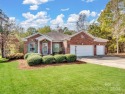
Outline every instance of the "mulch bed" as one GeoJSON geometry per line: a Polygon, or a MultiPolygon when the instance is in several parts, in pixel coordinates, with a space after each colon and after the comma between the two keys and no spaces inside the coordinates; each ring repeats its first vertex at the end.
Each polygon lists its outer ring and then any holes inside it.
{"type": "Polygon", "coordinates": [[[22,59],[16,61],[20,62],[19,63],[19,69],[31,69],[44,68],[54,66],[60,66],[65,65],[78,64],[85,64],[87,62],[78,61],[69,63],[65,62],[64,63],[60,63],[56,64],[58,63],[52,64],[43,64],[34,66],[30,66],[28,65],[26,60],[22,59]]]}

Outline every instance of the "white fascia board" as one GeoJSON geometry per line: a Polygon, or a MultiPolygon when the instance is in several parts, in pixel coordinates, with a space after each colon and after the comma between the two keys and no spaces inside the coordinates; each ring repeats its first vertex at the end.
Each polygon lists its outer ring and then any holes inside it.
{"type": "Polygon", "coordinates": [[[38,34],[43,35],[39,33],[36,33],[27,37],[26,38],[26,39],[34,36],[38,34]]]}
{"type": "Polygon", "coordinates": [[[50,41],[52,41],[52,39],[48,38],[48,37],[44,35],[39,37],[35,39],[39,41],[40,41],[44,39],[46,39],[50,41]]]}

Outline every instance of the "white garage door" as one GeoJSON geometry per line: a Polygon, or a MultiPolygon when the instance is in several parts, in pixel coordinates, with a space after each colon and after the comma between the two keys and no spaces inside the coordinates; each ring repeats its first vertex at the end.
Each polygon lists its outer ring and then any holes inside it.
{"type": "Polygon", "coordinates": [[[103,45],[97,45],[96,48],[96,55],[105,55],[105,46],[103,45]]]}
{"type": "Polygon", "coordinates": [[[71,45],[70,48],[70,53],[72,54],[76,54],[78,56],[94,56],[94,46],[92,45],[71,45]]]}

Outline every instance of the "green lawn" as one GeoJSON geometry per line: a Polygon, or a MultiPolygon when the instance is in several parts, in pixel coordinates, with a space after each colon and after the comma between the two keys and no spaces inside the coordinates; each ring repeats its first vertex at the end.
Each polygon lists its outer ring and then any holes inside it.
{"type": "Polygon", "coordinates": [[[4,63],[5,62],[9,60],[5,58],[2,58],[0,55],[0,63],[4,63]]]}
{"type": "Polygon", "coordinates": [[[125,70],[96,65],[88,64],[67,65],[59,66],[55,66],[45,68],[30,70],[22,70],[18,69],[18,62],[14,61],[16,62],[6,63],[0,63],[0,94],[125,94],[125,70]]]}

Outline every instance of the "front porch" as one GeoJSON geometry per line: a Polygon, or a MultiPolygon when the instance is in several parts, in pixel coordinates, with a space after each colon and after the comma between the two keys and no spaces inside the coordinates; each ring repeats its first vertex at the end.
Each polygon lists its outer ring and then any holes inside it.
{"type": "Polygon", "coordinates": [[[64,53],[63,44],[63,42],[54,42],[50,39],[48,38],[42,37],[36,40],[38,40],[38,53],[44,55],[55,54],[60,53],[58,54],[64,53]]]}
{"type": "Polygon", "coordinates": [[[48,39],[42,39],[44,40],[39,40],[38,43],[38,53],[44,55],[52,54],[53,53],[52,50],[52,41],[46,40],[48,39]]]}

